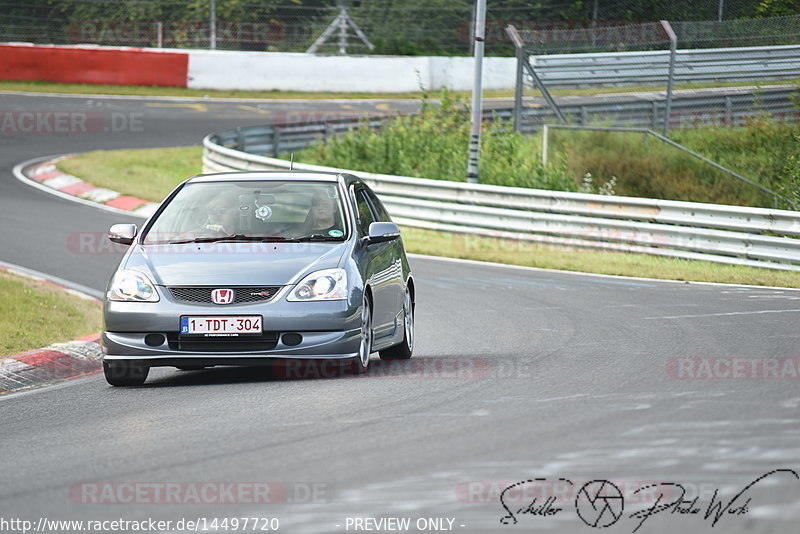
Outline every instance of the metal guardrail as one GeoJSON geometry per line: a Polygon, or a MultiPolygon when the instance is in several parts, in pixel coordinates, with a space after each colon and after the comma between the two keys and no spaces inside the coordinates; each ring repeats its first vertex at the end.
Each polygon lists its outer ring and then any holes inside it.
{"type": "MultiPolygon", "coordinates": [[[[300,125],[293,124],[283,125],[259,126],[233,129],[215,134],[219,144],[223,146],[234,146],[244,152],[255,153],[275,156],[301,149],[320,139],[324,140],[330,137],[356,128],[362,124],[366,124],[365,119],[354,118],[323,122],[311,122],[300,125]]],[[[367,120],[370,128],[379,129],[384,119],[380,118],[372,118],[367,120]]]]}
{"type": "MultiPolygon", "coordinates": [[[[616,250],[784,270],[800,271],[800,226],[800,213],[781,210],[575,193],[454,182],[349,171],[360,176],[380,195],[396,222],[405,225],[468,234],[518,239],[561,246],[616,250]]],[[[209,135],[204,139],[203,164],[205,173],[244,170],[289,169],[289,161],[244,152],[224,145],[226,140],[247,139],[250,131],[263,137],[263,127],[236,129],[209,135]]],[[[295,170],[334,171],[339,169],[295,163],[295,170]]]]}
{"type": "MultiPolygon", "coordinates": [[[[782,86],[758,89],[752,88],[717,90],[675,91],[670,122],[674,126],[708,124],[743,125],[748,118],[760,113],[768,113],[783,120],[800,120],[800,110],[793,103],[789,96],[799,94],[795,87],[782,86]]],[[[355,117],[335,121],[239,128],[215,134],[220,146],[233,147],[244,152],[275,157],[304,148],[316,140],[323,140],[365,124],[366,119],[355,117]]],[[[559,105],[573,124],[585,125],[599,119],[609,126],[655,128],[663,122],[665,104],[663,94],[637,94],[630,95],[615,95],[612,101],[585,102],[585,97],[561,97],[559,105]]],[[[557,116],[547,107],[528,107],[523,110],[520,123],[520,130],[527,133],[537,132],[546,124],[554,122],[557,116]]],[[[513,108],[484,109],[483,114],[485,120],[513,121],[513,108]]],[[[379,129],[386,117],[369,117],[368,122],[370,128],[379,129]]]]}
{"type": "MultiPolygon", "coordinates": [[[[669,120],[670,129],[711,124],[733,126],[741,126],[750,118],[765,112],[780,120],[800,120],[800,111],[789,97],[799,94],[797,87],[781,86],[777,87],[726,89],[702,89],[690,91],[674,91],[669,120]]],[[[646,128],[657,130],[663,122],[666,109],[666,101],[664,93],[654,93],[650,94],[614,95],[613,99],[598,98],[596,102],[575,102],[579,97],[562,97],[558,99],[559,107],[570,123],[584,125],[599,121],[608,126],[620,126],[646,128]]],[[[525,132],[537,132],[544,124],[555,123],[558,117],[551,109],[543,107],[526,107],[522,110],[519,130],[525,132]]],[[[512,110],[495,110],[498,117],[510,120],[513,114],[512,110]]]]}
{"type": "MultiPolygon", "coordinates": [[[[531,64],[544,83],[551,88],[558,87],[619,86],[664,84],[667,79],[669,66],[670,50],[656,51],[546,55],[531,56],[531,64]]],[[[800,45],[676,50],[675,83],[700,83],[726,81],[769,80],[783,80],[800,78],[800,45]]]]}

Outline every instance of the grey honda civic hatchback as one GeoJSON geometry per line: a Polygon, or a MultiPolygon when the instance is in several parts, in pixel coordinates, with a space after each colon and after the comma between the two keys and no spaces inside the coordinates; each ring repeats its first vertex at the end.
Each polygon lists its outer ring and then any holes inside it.
{"type": "Polygon", "coordinates": [[[143,384],[151,366],[168,366],[191,370],[222,365],[272,365],[278,362],[302,360],[329,365],[358,374],[367,371],[371,353],[378,351],[382,360],[411,358],[414,342],[415,285],[398,228],[372,190],[356,176],[339,173],[263,172],[203,174],[186,180],[173,191],[140,230],[133,224],[115,224],[108,233],[111,241],[130,246],[108,284],[104,300],[103,363],[106,380],[114,386],[143,384]]]}

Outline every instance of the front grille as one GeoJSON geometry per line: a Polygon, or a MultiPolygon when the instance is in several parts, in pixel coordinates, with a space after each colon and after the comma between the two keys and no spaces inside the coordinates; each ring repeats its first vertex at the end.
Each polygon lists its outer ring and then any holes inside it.
{"type": "MultiPolygon", "coordinates": [[[[243,304],[270,301],[280,290],[282,286],[246,287],[239,287],[234,286],[226,288],[233,289],[235,293],[233,304],[243,304]]],[[[224,286],[219,286],[217,287],[168,287],[171,294],[178,302],[208,303],[212,303],[211,294],[214,289],[226,287],[224,286]]]]}
{"type": "Polygon", "coordinates": [[[279,332],[265,332],[261,335],[256,336],[222,337],[187,336],[176,333],[169,333],[167,337],[170,350],[193,352],[228,352],[273,350],[277,344],[279,336],[279,332]]]}

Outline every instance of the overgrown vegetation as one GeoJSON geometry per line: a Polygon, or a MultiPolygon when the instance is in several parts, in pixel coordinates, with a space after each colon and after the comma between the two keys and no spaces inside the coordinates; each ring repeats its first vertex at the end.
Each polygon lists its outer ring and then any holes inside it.
{"type": "Polygon", "coordinates": [[[752,120],[743,128],[718,128],[699,130],[684,130],[677,132],[674,138],[679,142],[701,153],[707,157],[775,191],[800,205],[798,190],[800,186],[800,163],[797,158],[800,153],[800,124],[796,120],[776,121],[765,115],[752,120]]]}
{"type": "MultiPolygon", "coordinates": [[[[771,195],[657,139],[639,133],[551,130],[548,169],[543,168],[541,157],[541,138],[514,133],[509,124],[497,121],[485,124],[481,144],[480,181],[489,184],[738,205],[773,207],[771,195]]],[[[460,181],[465,180],[469,137],[469,114],[463,99],[443,91],[438,105],[424,97],[421,114],[414,116],[396,116],[386,121],[379,133],[365,124],[351,132],[316,144],[298,154],[298,161],[371,172],[460,181]]],[[[717,126],[677,130],[672,133],[672,139],[752,181],[800,203],[798,175],[800,147],[800,125],[794,121],[777,121],[765,114],[757,114],[742,127],[732,128],[717,126]]],[[[779,207],[790,208],[789,204],[781,203],[779,207]]]]}
{"type": "MultiPolygon", "coordinates": [[[[467,171],[467,150],[470,126],[468,110],[462,99],[447,91],[442,91],[438,105],[424,97],[419,115],[396,115],[385,122],[380,131],[371,130],[366,122],[353,131],[316,144],[296,154],[298,161],[380,173],[450,180],[463,181],[467,171]]],[[[575,191],[578,183],[568,174],[565,161],[562,157],[545,172],[536,139],[513,132],[510,126],[496,121],[485,125],[481,141],[481,181],[489,184],[575,191]]]]}
{"type": "MultiPolygon", "coordinates": [[[[554,150],[566,155],[568,168],[576,176],[588,173],[602,182],[617,177],[614,189],[618,195],[752,206],[772,207],[772,196],[675,148],[643,134],[615,132],[553,131],[550,143],[554,150]]],[[[744,127],[732,128],[719,126],[677,130],[670,135],[674,141],[761,185],[793,200],[798,201],[797,155],[800,151],[800,126],[795,122],[774,120],[765,116],[759,116],[747,122],[744,127]]]]}

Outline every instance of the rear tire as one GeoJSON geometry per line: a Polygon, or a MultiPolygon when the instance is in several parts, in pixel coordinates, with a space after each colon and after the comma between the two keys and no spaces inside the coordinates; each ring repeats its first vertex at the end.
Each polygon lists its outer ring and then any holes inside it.
{"type": "Polygon", "coordinates": [[[372,326],[372,315],[370,301],[365,294],[362,309],[361,320],[361,341],[359,347],[359,355],[353,359],[350,365],[350,369],[353,374],[363,374],[367,372],[369,365],[369,361],[372,350],[372,341],[373,337],[372,326]]]}
{"type": "Polygon", "coordinates": [[[414,304],[411,295],[411,290],[407,286],[404,299],[404,336],[402,342],[399,344],[380,351],[379,355],[382,360],[408,359],[412,357],[414,342],[414,304]]]}
{"type": "Polygon", "coordinates": [[[135,386],[142,385],[146,380],[149,373],[149,367],[137,362],[121,361],[109,362],[104,360],[103,365],[104,374],[108,383],[113,386],[135,386]]]}

